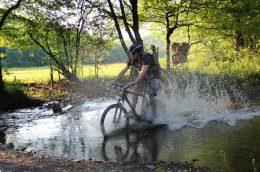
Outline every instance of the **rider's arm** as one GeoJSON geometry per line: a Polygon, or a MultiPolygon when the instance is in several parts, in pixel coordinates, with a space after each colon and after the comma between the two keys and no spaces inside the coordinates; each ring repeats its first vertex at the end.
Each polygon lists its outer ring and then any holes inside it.
{"type": "Polygon", "coordinates": [[[138,76],[130,85],[133,85],[139,82],[147,72],[148,71],[149,65],[143,65],[141,70],[138,76]]]}
{"type": "Polygon", "coordinates": [[[124,69],[119,73],[117,77],[113,82],[114,83],[115,83],[121,79],[125,74],[130,67],[129,65],[126,65],[124,69]]]}

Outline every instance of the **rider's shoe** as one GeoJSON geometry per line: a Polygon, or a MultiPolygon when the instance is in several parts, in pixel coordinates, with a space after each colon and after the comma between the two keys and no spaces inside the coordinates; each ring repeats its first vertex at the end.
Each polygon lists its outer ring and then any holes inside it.
{"type": "Polygon", "coordinates": [[[152,123],[158,118],[158,114],[154,114],[148,119],[146,120],[150,123],[152,123]]]}

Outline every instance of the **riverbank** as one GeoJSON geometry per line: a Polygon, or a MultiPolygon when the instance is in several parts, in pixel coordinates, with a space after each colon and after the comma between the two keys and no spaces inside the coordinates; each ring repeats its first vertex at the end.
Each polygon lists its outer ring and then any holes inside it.
{"type": "Polygon", "coordinates": [[[111,97],[115,94],[111,88],[112,79],[108,78],[88,78],[82,80],[82,85],[78,85],[72,84],[66,81],[56,82],[52,84],[48,83],[33,83],[29,84],[9,83],[7,87],[8,87],[7,91],[0,97],[0,111],[10,111],[18,109],[25,108],[40,106],[47,101],[56,101],[65,104],[79,104],[87,100],[101,98],[106,98],[111,97]]]}
{"type": "Polygon", "coordinates": [[[32,98],[32,97],[27,95],[21,90],[17,90],[15,91],[10,93],[8,92],[3,93],[0,97],[0,112],[3,111],[10,111],[23,108],[34,107],[39,106],[45,101],[43,100],[32,98]]]}
{"type": "Polygon", "coordinates": [[[211,171],[207,168],[201,167],[196,164],[196,160],[190,163],[186,162],[185,164],[176,163],[172,162],[162,162],[164,161],[147,163],[131,162],[116,162],[95,161],[91,160],[83,160],[63,159],[51,157],[36,155],[31,152],[27,153],[20,151],[16,151],[8,150],[5,145],[0,145],[0,171],[10,171],[14,172],[23,171],[47,171],[49,172],[53,171],[57,172],[62,171],[62,172],[67,171],[84,171],[88,172],[99,171],[144,171],[187,171],[206,172],[211,171]]]}
{"type": "MultiPolygon", "coordinates": [[[[56,101],[65,104],[78,104],[82,103],[87,100],[102,98],[109,98],[114,97],[119,93],[115,90],[111,88],[112,78],[86,78],[82,80],[82,85],[78,85],[72,84],[64,80],[58,82],[50,83],[34,83],[26,84],[10,83],[9,85],[12,89],[2,96],[0,96],[0,111],[6,111],[24,108],[40,106],[43,103],[47,101],[56,101]]],[[[260,99],[260,85],[246,85],[245,87],[241,86],[239,91],[243,94],[250,99],[260,99]]]]}

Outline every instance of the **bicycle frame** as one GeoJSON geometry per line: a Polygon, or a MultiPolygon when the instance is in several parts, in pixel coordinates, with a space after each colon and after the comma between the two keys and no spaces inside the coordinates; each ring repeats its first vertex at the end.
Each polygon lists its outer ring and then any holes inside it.
{"type": "MultiPolygon", "coordinates": [[[[130,94],[137,95],[147,99],[146,95],[144,94],[142,94],[134,92],[128,90],[127,91],[128,87],[124,87],[121,96],[120,94],[120,98],[118,100],[118,105],[119,103],[122,107],[122,105],[126,100],[126,102],[134,114],[134,115],[138,115],[135,109],[132,105],[132,104],[128,98],[127,95],[130,94]]],[[[121,117],[121,113],[120,111],[120,115],[121,117]]]]}
{"type": "MultiPolygon", "coordinates": [[[[142,116],[146,116],[145,113],[147,112],[142,112],[142,109],[141,110],[141,114],[138,114],[137,112],[130,101],[127,95],[130,94],[143,97],[142,104],[142,108],[145,103],[145,100],[149,100],[148,94],[142,93],[144,92],[139,93],[131,91],[129,91],[127,86],[122,86],[118,85],[113,88],[120,88],[122,89],[117,102],[116,104],[113,104],[107,107],[104,111],[102,115],[100,123],[101,125],[101,130],[104,136],[105,136],[108,134],[107,130],[109,125],[104,124],[105,122],[105,118],[108,123],[111,121],[114,126],[116,127],[120,127],[119,125],[122,121],[122,123],[126,123],[126,128],[129,128],[127,127],[129,124],[129,114],[127,111],[127,109],[124,104],[126,102],[130,108],[132,112],[133,116],[135,120],[144,122],[153,123],[149,120],[147,120],[142,116]],[[123,116],[125,120],[121,120],[122,112],[124,116],[123,116]],[[111,115],[110,116],[110,118],[106,118],[107,114],[111,115]]],[[[146,105],[143,109],[146,109],[147,106],[146,105]]]]}

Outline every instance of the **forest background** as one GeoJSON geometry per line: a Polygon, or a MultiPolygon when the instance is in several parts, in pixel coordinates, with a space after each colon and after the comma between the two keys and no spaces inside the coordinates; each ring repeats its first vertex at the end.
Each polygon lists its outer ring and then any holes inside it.
{"type": "Polygon", "coordinates": [[[159,53],[159,60],[164,72],[168,75],[185,72],[231,78],[238,83],[259,86],[260,70],[259,39],[260,31],[259,18],[260,1],[255,0],[146,0],[120,0],[116,1],[88,0],[0,0],[0,51],[1,55],[0,62],[0,94],[11,93],[18,89],[35,97],[35,92],[31,93],[27,91],[31,83],[41,84],[47,87],[52,82],[56,80],[58,84],[67,81],[74,84],[82,83],[82,78],[91,78],[95,77],[108,78],[115,77],[123,66],[128,57],[128,47],[134,43],[143,44],[146,51],[151,51],[151,45],[155,45],[159,53]],[[189,49],[186,62],[174,65],[171,59],[171,44],[176,43],[188,43],[189,49]]]}

